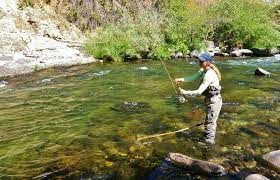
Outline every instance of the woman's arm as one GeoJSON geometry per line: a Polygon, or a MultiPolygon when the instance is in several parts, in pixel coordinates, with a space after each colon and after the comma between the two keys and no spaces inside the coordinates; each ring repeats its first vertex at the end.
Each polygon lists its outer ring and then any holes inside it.
{"type": "Polygon", "coordinates": [[[181,89],[179,89],[181,94],[183,94],[189,96],[197,96],[202,94],[207,88],[211,83],[213,80],[211,73],[208,71],[205,75],[203,79],[203,81],[197,90],[192,91],[188,91],[181,89]]]}
{"type": "Polygon", "coordinates": [[[178,82],[188,82],[196,80],[201,77],[202,77],[203,73],[203,68],[200,69],[200,70],[193,75],[189,77],[181,78],[176,78],[175,81],[178,82]]]}

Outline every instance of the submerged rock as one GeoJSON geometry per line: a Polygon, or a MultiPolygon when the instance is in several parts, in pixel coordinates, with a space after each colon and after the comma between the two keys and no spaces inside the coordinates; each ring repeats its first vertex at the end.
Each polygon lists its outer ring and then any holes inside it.
{"type": "Polygon", "coordinates": [[[223,102],[223,104],[221,105],[226,106],[240,106],[240,103],[238,102],[223,102]]]}
{"type": "Polygon", "coordinates": [[[146,67],[141,67],[137,69],[144,70],[148,70],[148,68],[146,67]]]}
{"type": "Polygon", "coordinates": [[[195,50],[190,53],[190,57],[192,58],[195,57],[193,58],[198,58],[198,57],[200,53],[201,52],[199,52],[195,50]]]}
{"type": "Polygon", "coordinates": [[[161,162],[159,166],[150,173],[148,179],[192,179],[192,178],[191,174],[173,165],[170,161],[166,160],[165,160],[161,162]]]}
{"type": "Polygon", "coordinates": [[[110,107],[110,109],[115,111],[129,113],[141,113],[146,112],[150,110],[150,105],[148,103],[142,102],[126,102],[126,101],[120,104],[116,104],[114,107],[110,107]]]}
{"type": "Polygon", "coordinates": [[[244,179],[247,180],[270,180],[264,176],[263,176],[259,174],[252,174],[248,176],[244,179]]]}
{"type": "Polygon", "coordinates": [[[9,83],[6,81],[0,81],[0,88],[3,87],[4,87],[9,83]]]}
{"type": "Polygon", "coordinates": [[[255,70],[255,75],[258,76],[270,76],[271,74],[271,73],[259,67],[255,70]]]}
{"type": "Polygon", "coordinates": [[[187,170],[194,173],[199,174],[201,174],[209,176],[220,176],[225,174],[225,170],[221,165],[210,162],[199,160],[193,159],[187,156],[177,153],[169,153],[167,159],[171,161],[174,165],[187,170]]]}
{"type": "Polygon", "coordinates": [[[278,151],[273,151],[262,156],[263,160],[264,160],[270,164],[271,165],[277,168],[280,168],[280,150],[276,150],[278,151]]]}
{"type": "Polygon", "coordinates": [[[91,75],[96,76],[102,76],[110,73],[112,71],[110,70],[103,70],[105,71],[101,71],[97,73],[94,73],[91,75]]]}
{"type": "Polygon", "coordinates": [[[238,130],[238,132],[247,134],[254,137],[257,137],[259,135],[257,133],[245,127],[241,127],[239,128],[238,128],[237,132],[238,130]]]}
{"type": "Polygon", "coordinates": [[[280,127],[275,126],[267,123],[261,122],[257,122],[257,124],[255,125],[262,126],[264,128],[268,129],[269,131],[273,131],[277,133],[279,133],[280,131],[280,127]]]}
{"type": "Polygon", "coordinates": [[[259,102],[255,100],[251,100],[247,102],[249,103],[248,104],[252,105],[258,108],[272,111],[275,106],[276,105],[269,102],[259,102]]]}
{"type": "Polygon", "coordinates": [[[41,80],[41,83],[49,83],[53,80],[51,79],[45,79],[41,80]]]}
{"type": "Polygon", "coordinates": [[[117,175],[116,173],[112,173],[110,174],[95,174],[91,176],[85,176],[82,178],[80,179],[94,179],[99,180],[97,179],[105,180],[116,179],[117,175]]]}

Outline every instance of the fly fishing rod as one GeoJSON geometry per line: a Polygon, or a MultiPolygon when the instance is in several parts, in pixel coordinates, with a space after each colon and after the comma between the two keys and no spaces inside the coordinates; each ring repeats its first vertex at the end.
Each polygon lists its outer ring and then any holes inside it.
{"type": "Polygon", "coordinates": [[[174,84],[174,83],[173,79],[172,79],[170,74],[165,64],[161,58],[160,60],[164,67],[166,71],[166,72],[168,75],[170,81],[176,94],[178,95],[179,94],[174,84]]]}
{"type": "MultiPolygon", "coordinates": [[[[171,77],[171,75],[168,70],[165,64],[161,58],[160,60],[161,62],[164,67],[167,74],[172,85],[176,95],[179,95],[179,98],[178,98],[181,103],[182,103],[186,102],[186,98],[180,95],[180,94],[177,90],[174,84],[174,78],[171,77]]],[[[176,82],[176,85],[178,89],[180,88],[178,84],[176,82]]]]}

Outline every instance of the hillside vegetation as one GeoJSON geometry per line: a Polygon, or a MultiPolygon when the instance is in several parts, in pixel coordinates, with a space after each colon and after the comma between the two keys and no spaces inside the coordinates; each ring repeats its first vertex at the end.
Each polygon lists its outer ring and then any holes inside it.
{"type": "Polygon", "coordinates": [[[279,4],[271,3],[266,3],[261,0],[169,0],[162,1],[158,0],[151,0],[141,1],[133,0],[129,1],[121,0],[108,1],[104,0],[71,0],[70,2],[53,0],[45,0],[45,3],[49,3],[59,11],[64,13],[68,20],[74,23],[85,32],[90,32],[91,38],[90,42],[85,46],[86,50],[96,58],[120,61],[138,58],[169,58],[171,53],[180,52],[187,54],[193,50],[201,50],[206,48],[206,41],[214,41],[216,45],[223,49],[240,48],[271,48],[280,46],[279,17],[279,4]]]}

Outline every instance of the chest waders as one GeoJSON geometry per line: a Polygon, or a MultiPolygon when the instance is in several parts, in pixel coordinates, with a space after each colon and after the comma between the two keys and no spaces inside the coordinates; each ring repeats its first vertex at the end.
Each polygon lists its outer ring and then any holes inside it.
{"type": "Polygon", "coordinates": [[[216,87],[212,86],[210,86],[202,93],[205,97],[206,113],[206,114],[204,126],[205,132],[205,142],[208,143],[214,144],[215,142],[215,137],[217,124],[217,120],[222,106],[222,98],[220,94],[221,88],[221,86],[216,87]]]}

